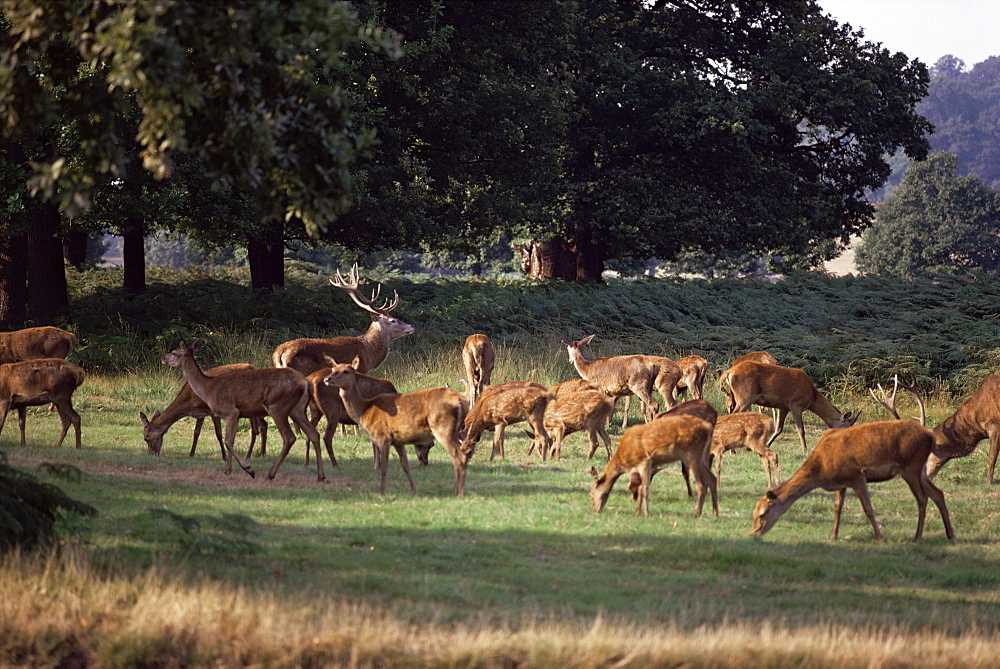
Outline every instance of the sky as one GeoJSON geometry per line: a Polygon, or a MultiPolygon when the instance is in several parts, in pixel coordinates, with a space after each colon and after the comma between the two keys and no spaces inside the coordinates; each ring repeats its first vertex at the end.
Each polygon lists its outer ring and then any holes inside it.
{"type": "Polygon", "coordinates": [[[866,41],[882,43],[883,47],[894,53],[900,51],[931,66],[943,55],[950,54],[963,60],[968,69],[994,55],[1000,56],[1000,0],[817,0],[824,12],[832,16],[840,23],[848,23],[855,29],[863,29],[866,41]]]}

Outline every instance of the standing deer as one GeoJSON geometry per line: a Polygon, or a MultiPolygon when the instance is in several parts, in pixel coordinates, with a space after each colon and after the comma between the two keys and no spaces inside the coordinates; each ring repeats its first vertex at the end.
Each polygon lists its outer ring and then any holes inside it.
{"type": "Polygon", "coordinates": [[[48,326],[42,326],[7,332],[0,333],[0,364],[43,358],[66,358],[69,351],[78,341],[76,335],[56,327],[48,326]]]}
{"type": "MultiPolygon", "coordinates": [[[[211,415],[208,405],[192,390],[190,385],[186,381],[176,396],[164,410],[155,412],[152,418],[148,418],[145,413],[140,412],[140,418],[143,424],[143,436],[150,454],[159,455],[162,447],[163,437],[170,427],[179,420],[186,417],[194,417],[196,421],[189,457],[193,458],[205,418],[211,417],[223,459],[226,454],[220,419],[211,415]]],[[[246,457],[250,458],[258,434],[261,440],[260,455],[266,455],[266,444],[267,422],[262,418],[252,418],[251,423],[251,441],[246,457]]],[[[205,371],[205,375],[212,376],[236,369],[254,369],[251,365],[242,363],[214,367],[205,371]]]]}
{"type": "Polygon", "coordinates": [[[462,350],[462,357],[467,379],[467,387],[470,405],[474,404],[481,394],[486,386],[490,385],[491,376],[495,361],[495,351],[488,337],[483,334],[474,334],[467,337],[462,350]]]}
{"type": "Polygon", "coordinates": [[[21,447],[25,445],[26,407],[52,404],[57,409],[62,423],[62,429],[55,445],[60,448],[71,424],[74,428],[76,449],[81,448],[81,418],[72,405],[72,394],[85,380],[85,372],[81,367],[60,358],[41,358],[25,361],[0,364],[0,432],[11,409],[16,409],[18,413],[21,447]]]}
{"type": "Polygon", "coordinates": [[[932,478],[945,463],[954,458],[967,456],[973,452],[980,441],[988,438],[990,444],[988,456],[986,481],[988,485],[993,484],[995,469],[1000,449],[1000,375],[994,374],[986,377],[975,391],[956,412],[934,428],[935,443],[927,463],[927,472],[932,478]]]}
{"type": "Polygon", "coordinates": [[[534,382],[514,381],[489,386],[480,398],[470,409],[464,420],[465,437],[462,441],[462,449],[472,455],[476,444],[485,430],[493,429],[494,433],[491,461],[498,455],[504,460],[504,430],[507,425],[527,421],[534,432],[533,443],[538,440],[542,460],[546,459],[551,440],[544,425],[544,417],[548,404],[556,397],[545,386],[534,382]]]}
{"type": "Polygon", "coordinates": [[[205,342],[199,337],[188,347],[182,339],[178,348],[162,356],[162,363],[179,369],[195,394],[207,404],[211,413],[225,421],[226,474],[232,474],[232,462],[234,458],[243,470],[253,478],[256,472],[235,453],[234,444],[239,418],[262,418],[269,415],[284,440],[282,450],[267,475],[268,481],[273,479],[295,440],[295,436],[288,423],[289,418],[307,435],[307,450],[310,444],[315,444],[318,481],[325,481],[318,432],[308,420],[305,413],[309,398],[309,384],[305,376],[293,369],[267,368],[235,369],[216,376],[208,376],[199,367],[194,356],[205,342]]]}
{"type": "MultiPolygon", "coordinates": [[[[667,357],[642,355],[648,364],[657,368],[656,374],[653,381],[653,389],[663,397],[668,410],[677,405],[677,385],[682,379],[684,372],[680,366],[672,360],[667,357]]],[[[624,414],[622,427],[627,427],[627,417],[630,411],[632,395],[625,395],[623,410],[624,414]]],[[[652,414],[646,414],[647,421],[651,419],[652,414]]]]}
{"type": "Polygon", "coordinates": [[[331,285],[346,292],[355,303],[371,315],[371,323],[366,332],[359,336],[339,336],[327,339],[317,338],[302,338],[289,341],[279,345],[271,356],[274,366],[279,368],[286,367],[294,369],[307,376],[313,372],[327,366],[326,357],[331,357],[337,360],[352,360],[356,357],[359,361],[358,371],[368,373],[379,367],[388,355],[391,341],[414,332],[414,327],[391,316],[390,312],[398,306],[399,300],[398,293],[394,293],[394,298],[380,306],[375,305],[380,293],[380,285],[369,298],[362,297],[359,290],[358,264],[354,264],[346,281],[338,271],[335,279],[330,279],[331,285]]]}
{"type": "Polygon", "coordinates": [[[733,397],[732,413],[746,411],[754,404],[779,409],[776,430],[766,444],[770,446],[782,431],[786,415],[791,412],[799,437],[803,452],[807,452],[805,433],[801,415],[806,409],[816,414],[831,428],[843,428],[851,426],[857,421],[859,413],[842,413],[817,390],[804,370],[757,362],[742,362],[725,371],[720,381],[720,386],[728,385],[733,397]]]}
{"type": "MultiPolygon", "coordinates": [[[[340,388],[326,383],[333,366],[337,364],[333,358],[326,356],[327,366],[314,372],[307,377],[310,383],[311,406],[314,410],[312,421],[315,426],[321,417],[326,417],[326,427],[323,437],[326,450],[333,466],[338,466],[332,446],[332,441],[338,425],[358,425],[347,412],[340,394],[340,388]]],[[[358,391],[363,397],[368,398],[385,393],[398,393],[392,381],[366,375],[359,372],[356,376],[356,384],[358,391]]],[[[373,444],[375,468],[379,469],[379,453],[373,444]]],[[[418,453],[421,464],[427,464],[427,452],[418,453]]]]}
{"type": "Polygon", "coordinates": [[[682,373],[674,388],[673,397],[675,402],[683,395],[690,394],[691,399],[701,399],[703,395],[704,380],[708,366],[708,361],[703,357],[696,355],[689,355],[675,361],[682,373]]]}
{"type": "Polygon", "coordinates": [[[716,460],[716,477],[721,482],[722,457],[725,452],[744,448],[759,454],[766,476],[768,489],[779,482],[778,456],[768,445],[768,441],[775,428],[774,420],[768,415],[758,412],[742,412],[720,416],[715,425],[710,452],[712,457],[716,460]],[[772,484],[772,466],[774,471],[774,480],[772,484]]]}
{"type": "Polygon", "coordinates": [[[632,426],[623,434],[618,446],[601,475],[592,467],[591,472],[593,484],[589,493],[593,511],[600,512],[604,507],[616,480],[623,475],[629,475],[630,481],[638,481],[632,495],[637,500],[636,513],[648,517],[649,488],[654,469],[673,462],[681,461],[693,472],[698,493],[695,517],[700,517],[707,487],[711,492],[714,515],[718,515],[717,492],[715,478],[708,465],[707,454],[711,439],[712,425],[699,417],[687,413],[657,418],[649,423],[632,426]]]}
{"type": "Polygon", "coordinates": [[[446,387],[442,387],[399,394],[385,393],[369,398],[363,397],[357,387],[357,359],[351,364],[333,364],[323,383],[338,388],[347,413],[367,434],[379,452],[380,494],[385,494],[390,446],[395,449],[414,495],[418,491],[411,474],[405,448],[406,444],[415,444],[428,449],[435,439],[441,443],[452,457],[455,470],[454,493],[460,497],[464,497],[464,483],[469,456],[460,446],[459,432],[466,410],[465,400],[459,392],[446,387]]]}
{"type": "MultiPolygon", "coordinates": [[[[736,357],[730,366],[731,368],[742,362],[758,362],[768,364],[777,364],[776,357],[765,351],[754,351],[736,357]]],[[[726,375],[724,372],[720,379],[720,389],[726,396],[726,410],[732,413],[734,402],[732,394],[724,382],[726,375]]],[[[772,408],[772,414],[777,420],[777,410],[772,408]]]]}
{"type": "Polygon", "coordinates": [[[884,481],[900,475],[906,482],[918,503],[918,517],[915,541],[922,537],[928,496],[932,499],[940,511],[948,539],[954,540],[954,534],[942,491],[930,482],[925,468],[934,443],[934,434],[924,426],[904,420],[869,423],[826,432],[798,470],[787,480],[766,493],[754,507],[751,535],[764,535],[798,498],[817,488],[835,492],[833,528],[830,539],[837,540],[841,513],[846,489],[854,489],[873,528],[876,540],[880,542],[884,539],[876,521],[868,489],[868,483],[884,481]]]}
{"type": "MultiPolygon", "coordinates": [[[[718,411],[705,399],[696,399],[683,402],[668,410],[657,414],[654,419],[659,419],[666,416],[687,415],[695,416],[704,420],[713,426],[713,432],[718,419],[718,411]]],[[[634,500],[638,499],[638,494],[642,482],[638,475],[633,473],[628,486],[634,500]]],[[[686,463],[681,460],[681,471],[686,487],[688,497],[692,497],[693,493],[690,481],[690,472],[686,463]]],[[[664,467],[657,467],[651,472],[650,479],[658,473],[664,467]]],[[[707,452],[706,456],[711,455],[707,452]]]]}
{"type": "MultiPolygon", "coordinates": [[[[614,408],[614,400],[605,394],[595,389],[586,389],[574,392],[566,392],[556,395],[554,400],[550,401],[545,411],[543,422],[546,431],[552,440],[553,459],[560,460],[562,440],[567,436],[577,431],[586,430],[589,442],[588,460],[592,458],[598,447],[598,437],[604,444],[609,460],[611,456],[610,438],[606,431],[605,426],[614,408]]],[[[535,435],[530,434],[534,440],[535,435]]]]}
{"type": "MultiPolygon", "coordinates": [[[[569,360],[583,379],[590,381],[606,394],[614,398],[635,394],[643,403],[649,421],[658,410],[658,406],[652,396],[654,385],[660,372],[659,358],[641,355],[625,355],[587,360],[583,355],[581,348],[591,342],[596,335],[592,334],[578,341],[574,341],[563,338],[559,339],[567,348],[569,360]]],[[[672,407],[672,386],[665,399],[672,407]]],[[[627,426],[627,411],[623,419],[623,427],[627,426]]]]}

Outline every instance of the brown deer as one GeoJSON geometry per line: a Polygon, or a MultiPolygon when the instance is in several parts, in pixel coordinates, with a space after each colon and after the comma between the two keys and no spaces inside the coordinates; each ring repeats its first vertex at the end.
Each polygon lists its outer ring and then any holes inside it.
{"type": "Polygon", "coordinates": [[[488,337],[483,334],[474,334],[467,337],[462,350],[462,357],[466,374],[470,405],[475,403],[486,386],[490,385],[491,377],[495,362],[495,351],[488,337]]]}
{"type": "MultiPolygon", "coordinates": [[[[610,438],[606,431],[605,426],[614,408],[614,400],[605,394],[595,389],[586,389],[575,392],[564,392],[548,403],[544,416],[543,423],[546,431],[552,440],[552,451],[554,460],[560,460],[562,440],[571,433],[586,430],[589,442],[588,460],[593,457],[598,447],[598,437],[604,443],[609,459],[611,455],[610,438]]],[[[535,445],[533,441],[529,454],[535,445]]],[[[536,435],[529,433],[533,440],[536,435]]]]}
{"type": "MultiPolygon", "coordinates": [[[[655,366],[657,370],[653,383],[653,389],[663,397],[668,410],[677,404],[676,398],[677,394],[676,387],[684,373],[680,366],[672,360],[667,357],[642,355],[650,366],[655,366]]],[[[624,414],[622,428],[627,427],[627,417],[630,411],[632,395],[625,395],[623,410],[624,414]]],[[[655,411],[651,414],[647,414],[645,419],[650,420],[655,411]]]]}
{"type": "Polygon", "coordinates": [[[826,398],[819,392],[804,370],[751,361],[739,363],[723,373],[719,386],[728,385],[733,397],[732,413],[747,411],[752,404],[779,409],[775,431],[766,445],[770,446],[782,431],[786,416],[790,411],[797,429],[803,452],[807,452],[805,433],[801,415],[806,409],[816,414],[831,428],[844,428],[855,424],[860,412],[843,414],[826,398]]]}
{"type": "Polygon", "coordinates": [[[395,449],[414,495],[418,492],[411,474],[405,448],[408,443],[429,448],[435,439],[441,443],[452,457],[455,471],[454,493],[463,498],[466,472],[469,455],[460,448],[459,432],[467,409],[465,398],[455,390],[445,387],[402,393],[386,393],[367,398],[362,396],[357,387],[357,369],[353,364],[334,364],[323,383],[338,388],[347,413],[367,434],[379,452],[380,494],[385,494],[390,446],[395,449]]]}
{"type": "MultiPolygon", "coordinates": [[[[731,368],[742,362],[758,362],[768,364],[777,364],[776,357],[765,351],[754,351],[736,357],[730,366],[731,368]]],[[[720,378],[720,388],[726,396],[726,407],[727,411],[732,412],[733,404],[733,397],[728,387],[724,384],[725,372],[720,378]]],[[[772,415],[777,419],[777,410],[772,408],[772,415]]]]}
{"type": "Polygon", "coordinates": [[[552,441],[544,425],[544,416],[548,405],[556,396],[545,386],[534,382],[514,381],[489,386],[478,400],[470,409],[464,420],[465,437],[462,441],[462,449],[472,455],[483,432],[489,429],[494,431],[491,461],[498,455],[504,460],[504,431],[506,426],[525,421],[531,426],[534,436],[533,443],[538,442],[542,460],[546,459],[552,441]]]}
{"type": "MultiPolygon", "coordinates": [[[[657,414],[655,420],[665,416],[690,415],[698,417],[715,426],[718,418],[718,411],[705,399],[696,399],[683,402],[668,410],[657,414]]],[[[638,494],[642,483],[638,474],[633,474],[628,486],[634,500],[638,499],[638,494]]],[[[690,473],[687,464],[681,461],[681,471],[686,487],[688,497],[692,497],[693,493],[690,481],[690,473]]],[[[650,479],[658,473],[664,467],[657,467],[652,471],[650,479]]]]}
{"type": "MultiPolygon", "coordinates": [[[[220,419],[211,415],[207,404],[197,396],[186,381],[176,396],[164,410],[155,412],[152,418],[148,418],[145,413],[140,412],[140,418],[143,424],[143,437],[147,444],[148,452],[154,455],[160,455],[164,435],[172,425],[182,418],[192,417],[196,419],[189,457],[194,456],[205,417],[211,417],[223,460],[226,454],[220,419]]],[[[250,458],[257,436],[261,439],[260,456],[266,455],[266,445],[267,423],[263,418],[255,418],[251,421],[251,441],[246,457],[250,458]]],[[[239,363],[215,367],[205,371],[205,375],[212,376],[236,369],[254,369],[250,364],[239,363]]]]}
{"type": "Polygon", "coordinates": [[[876,540],[882,542],[884,538],[876,521],[868,489],[868,483],[884,481],[900,475],[906,482],[918,503],[918,517],[915,541],[921,539],[925,519],[927,499],[932,499],[940,511],[948,539],[954,540],[954,534],[942,491],[930,482],[925,468],[934,443],[934,432],[912,421],[896,420],[862,424],[826,432],[800,467],[790,478],[766,493],[754,507],[751,535],[764,535],[798,498],[817,488],[835,492],[833,528],[830,539],[837,540],[845,492],[849,488],[854,490],[874,530],[876,540]]]}
{"type": "Polygon", "coordinates": [[[72,405],[72,394],[85,380],[85,372],[81,367],[60,358],[42,358],[0,365],[0,432],[11,409],[16,409],[18,413],[21,447],[25,445],[26,407],[53,404],[58,411],[62,424],[62,429],[55,445],[60,448],[71,424],[74,428],[76,449],[81,448],[81,418],[72,405]]]}
{"type": "MultiPolygon", "coordinates": [[[[326,450],[333,466],[338,466],[332,446],[333,437],[339,425],[358,425],[347,412],[340,394],[340,388],[325,382],[333,366],[337,364],[334,358],[326,357],[327,366],[314,372],[307,377],[310,383],[311,406],[315,409],[312,414],[312,421],[315,426],[321,417],[326,417],[326,427],[323,438],[326,450]]],[[[390,380],[373,377],[359,372],[355,375],[357,388],[362,397],[368,398],[385,393],[397,393],[396,387],[390,380]]],[[[421,464],[427,464],[427,452],[417,453],[421,464]]],[[[378,460],[379,452],[373,445],[376,470],[380,468],[378,460]]]]}
{"type": "MultiPolygon", "coordinates": [[[[581,348],[591,342],[596,335],[592,334],[578,341],[574,341],[563,338],[559,339],[567,348],[569,360],[583,379],[590,381],[606,394],[614,398],[635,394],[643,403],[649,421],[658,410],[658,406],[652,395],[654,385],[660,372],[659,357],[639,355],[625,355],[587,360],[583,355],[581,348]]],[[[668,392],[664,399],[672,406],[672,392],[668,392]]],[[[627,411],[623,419],[623,427],[627,426],[627,411]]]]}
{"type": "Polygon", "coordinates": [[[590,472],[594,483],[589,492],[593,511],[600,512],[604,507],[614,484],[621,475],[629,475],[630,481],[638,478],[638,485],[633,495],[637,502],[636,513],[649,517],[648,503],[650,482],[655,468],[677,461],[683,462],[693,472],[698,492],[695,518],[701,515],[706,489],[711,491],[714,515],[718,515],[717,492],[715,479],[709,468],[707,454],[711,440],[712,424],[694,415],[681,414],[659,418],[649,423],[632,426],[623,434],[618,446],[601,475],[593,467],[590,472]]]}
{"type": "Polygon", "coordinates": [[[392,301],[386,301],[380,306],[375,305],[380,293],[380,285],[368,299],[362,296],[359,290],[358,264],[355,264],[349,274],[349,278],[345,280],[338,270],[335,278],[330,279],[331,285],[346,292],[356,304],[370,314],[372,321],[366,332],[359,336],[339,336],[327,339],[317,338],[301,338],[282,343],[273,351],[272,360],[275,367],[288,367],[307,375],[317,370],[327,367],[326,355],[338,360],[359,359],[359,372],[368,373],[379,367],[388,355],[391,341],[414,332],[414,327],[391,316],[390,312],[398,306],[399,298],[396,292],[392,301]]]}
{"type": "Polygon", "coordinates": [[[71,348],[77,344],[78,340],[74,334],[56,327],[48,326],[42,326],[7,332],[0,332],[0,364],[42,358],[65,358],[71,348]]]}
{"type": "Polygon", "coordinates": [[[557,397],[561,395],[578,392],[586,390],[600,390],[597,386],[583,378],[574,378],[559,383],[551,387],[551,390],[557,397]]]}
{"type": "Polygon", "coordinates": [[[675,385],[673,396],[675,402],[689,394],[691,399],[701,399],[704,395],[703,391],[704,381],[708,366],[708,361],[703,357],[696,355],[690,355],[679,359],[675,362],[683,373],[675,385]]]}
{"type": "Polygon", "coordinates": [[[293,369],[267,368],[235,369],[216,376],[208,376],[199,367],[194,356],[205,342],[199,337],[189,346],[182,340],[177,348],[162,357],[162,363],[179,369],[195,394],[207,404],[212,415],[218,416],[225,422],[226,474],[232,474],[232,462],[234,458],[243,470],[253,478],[256,472],[235,452],[234,444],[239,418],[262,418],[267,415],[273,420],[283,440],[282,450],[267,475],[268,481],[273,479],[295,440],[295,436],[288,422],[289,418],[307,435],[307,446],[315,444],[318,481],[325,481],[318,432],[308,420],[305,413],[309,398],[309,383],[305,376],[293,369]]]}
{"type": "Polygon", "coordinates": [[[775,428],[774,420],[768,415],[758,412],[743,412],[719,416],[715,425],[710,452],[716,463],[716,479],[721,481],[722,458],[725,452],[744,448],[759,454],[766,476],[768,489],[779,482],[778,456],[768,445],[768,441],[775,428]],[[774,471],[774,479],[772,484],[772,466],[774,471]]]}
{"type": "Polygon", "coordinates": [[[988,455],[986,480],[988,485],[993,484],[995,469],[1000,449],[1000,375],[993,374],[986,377],[975,391],[959,408],[956,412],[934,428],[935,444],[927,463],[927,472],[932,478],[945,463],[954,458],[967,456],[973,452],[981,440],[988,438],[990,445],[988,455]]]}

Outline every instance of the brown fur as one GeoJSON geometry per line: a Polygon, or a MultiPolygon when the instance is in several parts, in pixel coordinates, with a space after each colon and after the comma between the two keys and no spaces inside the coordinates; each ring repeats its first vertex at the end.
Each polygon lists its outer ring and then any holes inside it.
{"type": "Polygon", "coordinates": [[[934,444],[934,434],[925,427],[909,421],[898,420],[870,423],[826,432],[798,470],[787,480],[766,493],[756,505],[753,514],[752,535],[764,535],[797,499],[816,488],[835,492],[834,519],[831,539],[837,539],[841,512],[846,489],[851,488],[855,491],[873,528],[877,542],[884,539],[875,518],[867,483],[884,481],[899,476],[905,480],[918,503],[918,519],[915,540],[921,539],[925,519],[927,498],[931,498],[939,508],[948,538],[953,540],[954,536],[943,493],[930,482],[925,469],[927,459],[934,444]]]}
{"type": "Polygon", "coordinates": [[[452,457],[455,470],[454,493],[460,497],[464,496],[464,485],[468,456],[460,447],[459,431],[467,408],[465,399],[457,391],[443,387],[404,393],[386,393],[368,398],[362,397],[357,386],[357,370],[350,364],[337,364],[332,367],[325,380],[326,384],[340,389],[341,398],[350,417],[363,428],[379,452],[380,482],[380,494],[385,494],[389,447],[395,448],[413,493],[417,492],[411,473],[405,450],[407,443],[429,448],[435,439],[441,443],[452,457]]]}
{"type": "Polygon", "coordinates": [[[60,358],[42,358],[0,365],[0,432],[11,408],[18,410],[21,447],[25,445],[26,407],[52,403],[58,411],[62,424],[62,430],[55,446],[61,447],[70,425],[74,427],[76,448],[81,448],[81,436],[80,417],[72,405],[72,394],[85,380],[85,372],[81,367],[60,358]]]}
{"type": "Polygon", "coordinates": [[[987,484],[993,484],[996,464],[1000,450],[1000,375],[994,374],[986,377],[977,389],[956,412],[934,428],[935,444],[927,463],[927,474],[933,477],[949,459],[970,455],[981,441],[988,438],[990,444],[987,463],[987,484]]]}
{"type": "Polygon", "coordinates": [[[494,431],[493,446],[491,454],[491,460],[497,456],[504,458],[504,430],[507,425],[527,421],[540,444],[539,449],[544,460],[547,456],[552,441],[544,426],[544,415],[549,402],[556,397],[545,386],[533,382],[515,381],[489,386],[480,398],[470,409],[464,421],[465,437],[462,442],[462,448],[471,455],[483,432],[489,429],[494,431]]]}
{"type": "MultiPolygon", "coordinates": [[[[163,437],[170,427],[179,420],[186,417],[194,417],[196,420],[189,458],[194,456],[204,419],[208,416],[212,419],[217,439],[224,459],[226,454],[220,419],[211,415],[207,404],[191,389],[190,384],[185,382],[176,396],[164,410],[155,412],[152,418],[148,418],[144,413],[140,411],[140,417],[143,424],[143,434],[149,453],[159,455],[162,447],[163,437]]],[[[251,421],[251,441],[246,457],[250,458],[256,438],[259,434],[261,442],[260,455],[266,455],[266,441],[267,425],[266,420],[254,417],[251,421]]],[[[215,367],[205,371],[206,375],[213,376],[237,369],[254,369],[250,364],[239,363],[215,367]]]]}
{"type": "Polygon", "coordinates": [[[716,422],[710,452],[716,463],[716,477],[721,483],[721,473],[723,454],[728,451],[735,451],[741,447],[759,454],[766,476],[768,489],[778,482],[778,458],[774,451],[768,447],[767,442],[774,430],[774,420],[768,415],[758,412],[742,412],[720,416],[716,422]],[[772,485],[772,465],[774,470],[774,480],[772,485]]]}
{"type": "Polygon", "coordinates": [[[701,399],[704,395],[703,391],[704,381],[708,366],[708,362],[705,358],[695,355],[689,355],[675,361],[683,374],[675,385],[673,396],[675,401],[689,393],[692,399],[701,399]]]}
{"type": "Polygon", "coordinates": [[[724,372],[719,385],[728,385],[732,392],[733,402],[731,413],[746,411],[754,404],[778,409],[776,429],[766,445],[770,446],[782,431],[787,413],[791,413],[797,429],[803,452],[807,452],[802,413],[808,410],[819,416],[830,428],[842,428],[852,426],[859,414],[842,413],[826,398],[821,395],[804,370],[757,362],[741,362],[724,372]]]}
{"type": "Polygon", "coordinates": [[[48,326],[42,326],[7,332],[0,333],[0,364],[42,358],[65,358],[71,348],[77,344],[78,340],[74,334],[56,327],[48,326]]]}
{"type": "Polygon", "coordinates": [[[325,481],[318,433],[308,420],[305,413],[309,398],[309,384],[306,377],[293,369],[265,368],[237,369],[215,377],[206,376],[198,366],[194,355],[204,342],[199,338],[189,347],[181,340],[179,347],[163,356],[163,363],[180,369],[193,390],[209,407],[210,412],[225,420],[226,474],[231,474],[233,458],[250,477],[255,477],[255,471],[241,459],[233,448],[239,418],[262,418],[267,415],[273,420],[283,440],[283,449],[269,471],[267,479],[273,479],[296,439],[288,423],[289,418],[308,436],[307,449],[310,443],[315,445],[317,461],[317,480],[325,481]]]}
{"type": "Polygon", "coordinates": [[[610,438],[606,431],[605,426],[614,408],[614,401],[605,394],[593,389],[560,394],[547,405],[543,422],[547,433],[552,439],[553,458],[557,460],[561,459],[561,450],[562,440],[567,436],[577,431],[587,431],[589,447],[587,459],[592,458],[598,447],[598,438],[603,440],[609,459],[611,455],[610,438]]]}
{"type": "Polygon", "coordinates": [[[495,351],[488,337],[483,334],[475,334],[468,336],[462,349],[462,357],[467,379],[467,388],[470,404],[474,404],[485,388],[490,385],[491,377],[495,362],[495,351]]]}
{"type": "Polygon", "coordinates": [[[638,475],[639,482],[635,496],[637,501],[636,514],[642,513],[645,517],[649,516],[648,504],[649,488],[654,469],[673,462],[682,461],[693,472],[698,492],[695,517],[700,517],[707,487],[711,492],[714,515],[718,515],[717,492],[715,478],[709,469],[707,455],[711,440],[712,426],[707,421],[692,415],[682,414],[658,418],[650,423],[632,426],[623,435],[618,446],[601,475],[592,467],[591,472],[593,483],[590,493],[593,511],[600,512],[604,507],[615,481],[622,475],[628,475],[631,479],[638,475]]]}

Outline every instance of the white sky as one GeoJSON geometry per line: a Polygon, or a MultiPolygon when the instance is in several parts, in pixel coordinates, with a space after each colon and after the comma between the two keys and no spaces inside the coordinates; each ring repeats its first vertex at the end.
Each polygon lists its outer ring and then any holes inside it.
{"type": "Polygon", "coordinates": [[[863,29],[866,41],[880,43],[893,53],[900,51],[931,66],[943,55],[950,54],[964,61],[967,70],[991,56],[1000,56],[1000,0],[818,0],[823,12],[832,16],[840,23],[849,23],[854,29],[863,29]]]}

